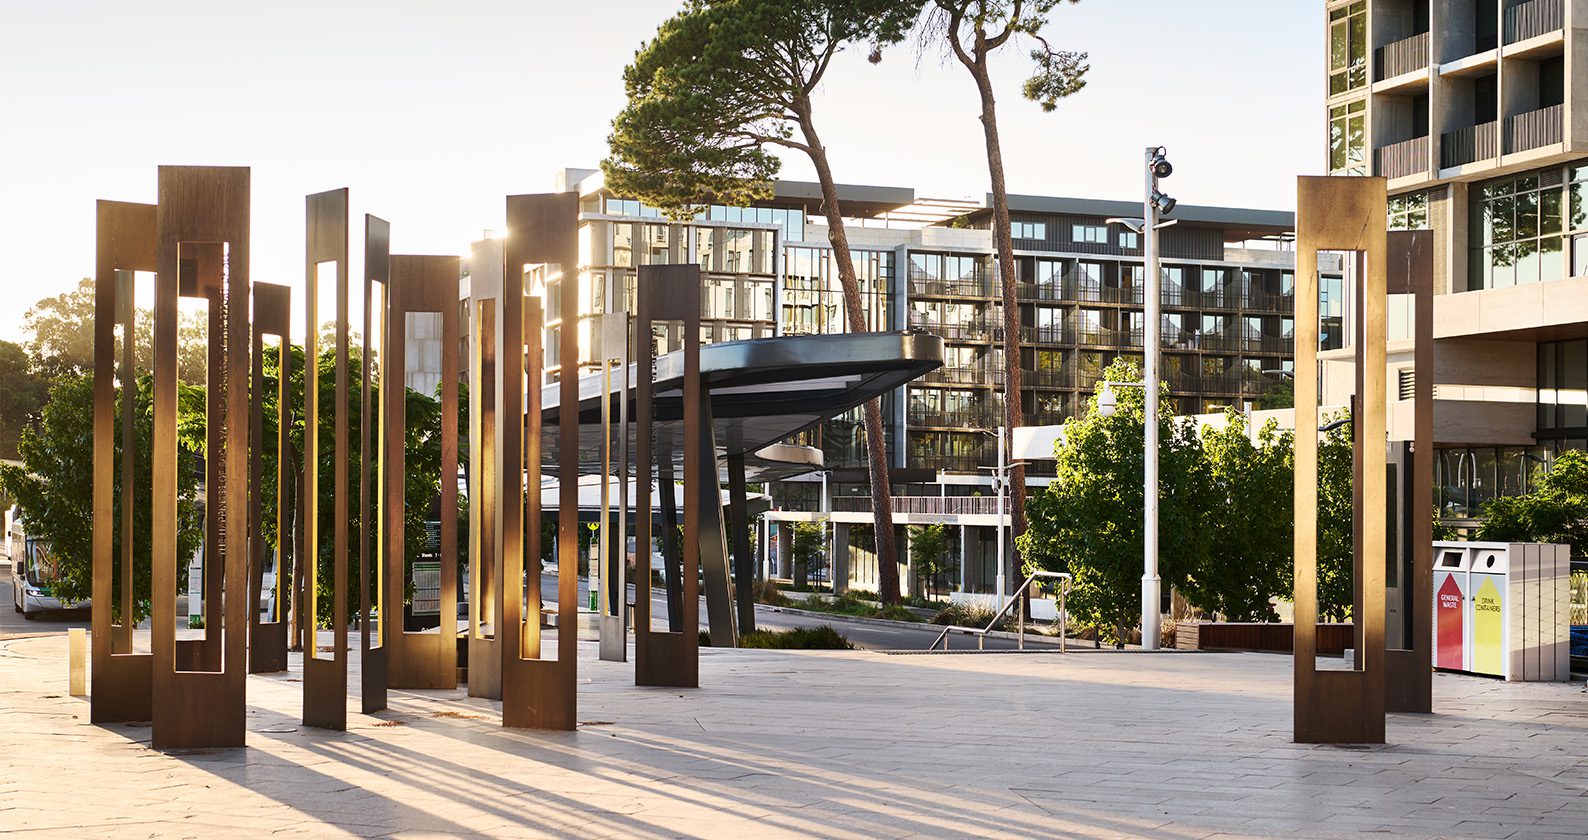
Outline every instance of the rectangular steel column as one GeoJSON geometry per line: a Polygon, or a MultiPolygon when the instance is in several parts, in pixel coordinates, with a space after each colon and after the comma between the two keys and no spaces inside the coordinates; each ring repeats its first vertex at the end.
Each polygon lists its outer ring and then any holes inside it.
{"type": "MultiPolygon", "coordinates": [[[[391,394],[385,389],[390,285],[390,225],[383,219],[365,214],[363,337],[360,406],[360,604],[360,678],[361,712],[368,714],[388,707],[389,659],[384,625],[390,603],[385,593],[386,567],[383,541],[385,468],[384,462],[386,415],[382,409],[391,394]]],[[[455,305],[449,309],[456,319],[455,305]]]]}
{"type": "Polygon", "coordinates": [[[289,477],[293,475],[290,458],[286,457],[291,422],[290,389],[291,356],[290,291],[288,286],[260,283],[253,286],[254,325],[252,371],[253,382],[250,421],[253,446],[250,453],[250,483],[254,490],[249,501],[250,562],[249,601],[249,673],[273,673],[287,670],[287,623],[282,616],[286,586],[283,575],[292,522],[282,506],[292,498],[287,489],[289,477]],[[263,509],[264,385],[265,334],[279,338],[274,445],[276,453],[275,498],[273,505],[275,544],[270,546],[264,535],[263,509]],[[273,552],[275,558],[274,613],[268,621],[262,618],[264,560],[273,552]]]}

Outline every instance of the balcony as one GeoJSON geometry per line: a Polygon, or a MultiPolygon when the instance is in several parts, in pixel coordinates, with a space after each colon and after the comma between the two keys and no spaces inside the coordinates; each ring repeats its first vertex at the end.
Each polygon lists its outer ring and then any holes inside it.
{"type": "Polygon", "coordinates": [[[1394,78],[1404,74],[1425,69],[1429,65],[1430,49],[1429,33],[1425,32],[1385,45],[1376,51],[1375,62],[1377,68],[1376,81],[1394,78]]]}
{"type": "Polygon", "coordinates": [[[912,272],[909,282],[910,295],[929,296],[970,297],[993,298],[993,286],[990,276],[984,275],[961,278],[933,278],[917,276],[912,272]]]}
{"type": "Polygon", "coordinates": [[[1023,387],[1048,388],[1066,388],[1073,387],[1076,380],[1074,371],[1070,368],[1061,366],[1057,368],[1046,368],[1034,370],[1021,370],[1021,383],[1023,387]]]}
{"type": "Polygon", "coordinates": [[[1497,122],[1492,121],[1455,130],[1442,135],[1440,168],[1445,169],[1478,161],[1495,158],[1498,153],[1498,139],[1497,122]]]}
{"type": "Polygon", "coordinates": [[[1529,0],[1506,8],[1504,12],[1503,25],[1506,45],[1514,43],[1562,29],[1564,25],[1564,5],[1562,0],[1529,0]]]}
{"type": "Polygon", "coordinates": [[[996,332],[1002,328],[1002,323],[994,324],[990,319],[972,319],[962,322],[925,325],[924,329],[949,341],[986,342],[994,339],[996,332]]]}
{"type": "Polygon", "coordinates": [[[1507,153],[1515,153],[1562,142],[1564,108],[1561,104],[1544,108],[1507,117],[1505,121],[1506,129],[1505,136],[1507,153]]]}
{"type": "Polygon", "coordinates": [[[964,386],[992,386],[1001,385],[1003,378],[1001,372],[978,367],[942,367],[925,374],[919,381],[925,384],[957,385],[964,386]]]}
{"type": "Polygon", "coordinates": [[[1374,172],[1379,176],[1390,179],[1426,174],[1428,166],[1429,140],[1427,135],[1379,147],[1374,150],[1374,172]]]}
{"type": "Polygon", "coordinates": [[[912,427],[960,428],[971,428],[976,429],[993,428],[1002,423],[1002,413],[995,408],[981,407],[950,409],[928,409],[917,407],[912,407],[907,417],[912,427]]]}
{"type": "MultiPolygon", "coordinates": [[[[941,515],[996,515],[998,498],[994,496],[892,496],[892,507],[895,514],[941,515]]],[[[834,496],[831,501],[833,512],[871,513],[871,501],[869,496],[834,496]]],[[[956,463],[967,460],[960,456],[937,456],[927,459],[934,462],[951,459],[956,463]]],[[[978,465],[970,464],[971,469],[978,465]]]]}

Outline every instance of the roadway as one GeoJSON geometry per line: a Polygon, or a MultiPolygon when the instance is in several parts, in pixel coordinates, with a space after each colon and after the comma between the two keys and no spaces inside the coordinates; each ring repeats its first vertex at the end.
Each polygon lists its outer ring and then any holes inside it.
{"type": "MultiPolygon", "coordinates": [[[[810,615],[783,611],[757,603],[756,620],[758,629],[784,630],[825,624],[833,626],[859,648],[875,650],[926,650],[936,639],[943,627],[936,625],[865,621],[834,615],[810,615]]],[[[41,615],[29,621],[15,611],[9,560],[0,559],[0,639],[61,632],[72,627],[89,627],[90,619],[86,611],[41,615]]],[[[653,615],[658,625],[665,621],[666,609],[664,592],[659,587],[652,590],[653,615]]],[[[986,641],[987,650],[1011,650],[1018,647],[1013,640],[989,637],[986,641]]],[[[1040,636],[1027,635],[1027,649],[1055,648],[1057,642],[1040,636]]],[[[974,638],[956,634],[951,641],[956,650],[974,648],[974,638]]],[[[555,593],[556,579],[555,574],[543,574],[543,593],[555,593]]],[[[587,581],[581,578],[579,585],[581,604],[588,603],[587,581]]],[[[701,629],[706,629],[708,618],[703,598],[700,607],[701,629]]]]}

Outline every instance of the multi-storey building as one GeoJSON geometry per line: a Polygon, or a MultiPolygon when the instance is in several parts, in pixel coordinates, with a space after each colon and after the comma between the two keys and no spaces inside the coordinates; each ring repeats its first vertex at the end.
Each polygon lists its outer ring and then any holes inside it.
{"type": "MultiPolygon", "coordinates": [[[[1478,515],[1484,500],[1525,491],[1538,464],[1548,464],[1557,450],[1588,446],[1588,205],[1588,3],[1583,0],[1328,0],[1324,11],[1328,30],[1326,79],[1327,157],[1332,174],[1374,174],[1388,178],[1390,226],[1430,229],[1435,242],[1435,427],[1438,507],[1445,518],[1459,525],[1478,515]]],[[[1410,397],[1409,311],[1392,301],[1389,398],[1410,397]]],[[[1351,386],[1346,364],[1324,361],[1323,402],[1342,403],[1351,386]]],[[[1392,410],[1392,424],[1409,421],[1409,413],[1392,410]]]]}
{"type": "MultiPolygon", "coordinates": [[[[946,338],[945,366],[883,400],[898,525],[944,522],[957,526],[964,589],[988,591],[996,575],[994,500],[989,469],[997,463],[996,428],[1003,425],[1002,301],[987,202],[924,200],[907,188],[844,185],[839,189],[868,330],[929,330],[946,338]]],[[[755,207],[711,206],[690,220],[671,220],[631,199],[609,194],[598,172],[566,169],[560,186],[582,195],[581,312],[593,313],[631,306],[636,265],[658,262],[701,262],[708,286],[702,330],[705,341],[850,330],[816,184],[780,180],[772,198],[755,207]]],[[[1163,371],[1177,411],[1192,413],[1263,401],[1271,391],[1284,390],[1293,359],[1292,213],[1181,205],[1160,238],[1164,270],[1163,371]]],[[[1112,219],[1140,216],[1138,203],[1015,195],[1011,205],[1022,334],[1022,379],[1027,425],[1058,423],[1079,410],[1109,363],[1119,356],[1141,358],[1143,265],[1139,238],[1112,219]]],[[[778,509],[771,520],[825,515],[835,526],[835,548],[850,557],[848,576],[860,587],[875,582],[875,559],[867,550],[871,514],[859,410],[803,434],[800,441],[824,448],[827,472],[771,488],[778,509]]],[[[657,335],[660,348],[672,346],[677,336],[657,335]]],[[[1035,465],[1031,482],[1046,483],[1035,465]]]]}

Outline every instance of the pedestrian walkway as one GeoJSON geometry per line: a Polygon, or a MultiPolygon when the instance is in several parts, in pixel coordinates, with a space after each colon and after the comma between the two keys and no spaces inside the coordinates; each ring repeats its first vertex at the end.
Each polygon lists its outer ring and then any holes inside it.
{"type": "Polygon", "coordinates": [[[716,837],[1347,837],[1375,831],[1398,837],[1581,837],[1588,829],[1588,699],[1580,684],[1510,684],[1460,676],[1435,677],[1436,716],[1392,715],[1387,746],[1357,750],[1290,743],[1290,658],[1258,654],[1072,652],[1068,654],[889,656],[870,652],[702,651],[700,690],[635,688],[631,665],[594,660],[594,645],[581,644],[580,729],[569,734],[502,730],[496,705],[454,692],[392,691],[392,710],[372,717],[350,712],[346,734],[302,728],[297,673],[249,678],[249,749],[164,754],[150,750],[147,726],[91,726],[86,701],[66,697],[65,633],[0,642],[0,833],[42,830],[46,836],[443,836],[716,837]]]}

